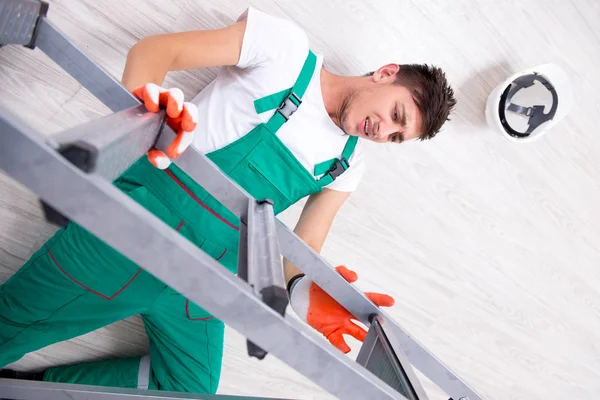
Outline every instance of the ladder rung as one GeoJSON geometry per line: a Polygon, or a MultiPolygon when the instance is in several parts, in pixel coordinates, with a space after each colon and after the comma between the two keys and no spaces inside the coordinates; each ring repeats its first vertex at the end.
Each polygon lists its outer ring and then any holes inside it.
{"type": "MultiPolygon", "coordinates": [[[[250,199],[248,203],[248,211],[247,224],[241,223],[238,276],[248,282],[256,295],[268,306],[283,316],[289,301],[284,284],[283,267],[281,259],[276,230],[273,203],[267,200],[257,201],[250,199]]],[[[266,356],[267,352],[248,340],[248,355],[262,359],[266,356]]]]}
{"type": "Polygon", "coordinates": [[[358,355],[356,361],[401,393],[409,400],[427,400],[428,398],[420,383],[414,373],[411,366],[400,347],[394,339],[390,332],[385,331],[382,325],[383,320],[379,317],[373,316],[365,341],[361,347],[358,355]]]}
{"type": "Polygon", "coordinates": [[[165,111],[154,113],[148,112],[144,105],[138,105],[131,108],[102,117],[53,135],[49,141],[63,156],[84,172],[98,174],[110,182],[116,178],[145,153],[152,148],[162,127],[165,111]]]}
{"type": "MultiPolygon", "coordinates": [[[[273,203],[266,201],[259,201],[249,200],[248,228],[248,281],[253,287],[257,295],[261,295],[264,299],[266,295],[273,300],[281,297],[285,299],[285,303],[283,307],[287,306],[287,298],[284,281],[283,268],[279,247],[273,207],[273,203]],[[277,288],[282,289],[282,291],[272,290],[277,288]]],[[[281,305],[277,307],[281,311],[281,305]]]]}
{"type": "Polygon", "coordinates": [[[0,4],[0,45],[11,44],[30,46],[33,39],[39,16],[45,14],[47,7],[37,0],[3,0],[0,4]]]}

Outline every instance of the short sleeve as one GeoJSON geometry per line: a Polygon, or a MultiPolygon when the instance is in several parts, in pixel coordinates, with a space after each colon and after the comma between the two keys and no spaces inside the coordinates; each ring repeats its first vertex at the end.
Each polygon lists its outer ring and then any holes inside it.
{"type": "Polygon", "coordinates": [[[349,160],[350,167],[330,184],[324,187],[334,190],[344,192],[352,192],[357,189],[364,175],[366,167],[364,157],[362,153],[361,143],[359,139],[359,143],[349,160]]]}
{"type": "Polygon", "coordinates": [[[237,20],[246,20],[246,27],[239,60],[236,66],[240,68],[249,68],[268,64],[287,57],[297,51],[299,46],[308,48],[308,38],[306,34],[300,27],[290,20],[267,14],[250,6],[237,20]]]}

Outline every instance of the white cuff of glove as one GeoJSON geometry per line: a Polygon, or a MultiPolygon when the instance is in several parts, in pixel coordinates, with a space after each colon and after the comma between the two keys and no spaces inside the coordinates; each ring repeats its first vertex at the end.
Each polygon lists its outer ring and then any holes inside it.
{"type": "Polygon", "coordinates": [[[307,316],[309,304],[309,289],[313,281],[305,276],[300,278],[295,281],[290,289],[290,306],[296,315],[304,321],[307,321],[307,316]]]}

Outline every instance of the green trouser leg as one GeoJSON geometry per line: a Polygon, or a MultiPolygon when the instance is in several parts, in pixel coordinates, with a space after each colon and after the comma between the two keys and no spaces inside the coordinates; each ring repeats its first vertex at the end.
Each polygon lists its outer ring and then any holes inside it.
{"type": "MultiPolygon", "coordinates": [[[[50,381],[126,387],[138,387],[164,390],[215,393],[219,382],[223,347],[224,325],[201,308],[189,302],[182,296],[77,225],[72,223],[61,229],[36,252],[19,271],[0,287],[0,368],[19,359],[26,354],[51,344],[78,336],[136,314],[141,314],[150,340],[150,356],[103,361],[48,369],[44,379],[50,381]]],[[[227,260],[222,249],[212,247],[181,219],[180,213],[173,213],[146,188],[132,183],[131,187],[126,187],[127,182],[120,182],[120,186],[134,199],[183,235],[214,255],[221,262],[227,260]]]]}
{"type": "MultiPolygon", "coordinates": [[[[106,361],[49,369],[46,378],[53,381],[154,388],[174,391],[215,392],[218,385],[223,347],[223,324],[193,304],[81,229],[72,224],[39,252],[8,282],[0,290],[0,367],[16,360],[26,353],[51,343],[67,339],[134,314],[141,313],[150,341],[150,357],[106,361]]],[[[232,273],[236,273],[240,220],[174,164],[166,170],[157,170],[143,156],[113,183],[171,228],[175,229],[232,273]]],[[[266,124],[260,124],[238,140],[206,155],[212,162],[256,199],[272,199],[276,215],[306,196],[320,192],[328,180],[317,182],[276,135],[277,130],[288,120],[283,113],[275,112],[266,124]]],[[[290,92],[294,95],[286,100],[298,105],[313,75],[317,57],[310,51],[293,87],[269,97],[257,109],[260,113],[275,109],[290,92]]],[[[342,158],[350,158],[354,145],[347,145],[342,152],[342,158]]],[[[330,168],[334,159],[325,163],[330,168]]]]}
{"type": "Polygon", "coordinates": [[[81,255],[72,244],[72,236],[77,227],[70,225],[66,228],[60,230],[49,240],[6,282],[0,288],[0,367],[18,360],[25,354],[51,344],[78,336],[143,311],[162,289],[151,276],[128,262],[121,264],[108,263],[104,266],[87,262],[74,269],[71,260],[81,255]],[[94,275],[105,276],[105,284],[97,284],[91,279],[94,275]]]}
{"type": "MultiPolygon", "coordinates": [[[[14,275],[0,287],[0,367],[18,360],[25,354],[54,343],[70,339],[136,314],[141,314],[150,342],[150,356],[86,363],[69,366],[51,368],[46,371],[44,380],[57,382],[207,393],[215,393],[219,382],[223,347],[224,325],[205,311],[149,274],[128,261],[95,265],[90,262],[74,266],[65,257],[76,257],[77,249],[73,247],[74,235],[79,241],[78,246],[92,245],[88,237],[83,244],[81,228],[70,225],[65,229],[61,229],[14,275]]],[[[113,251],[97,241],[93,246],[107,252],[113,251]]],[[[116,261],[119,254],[104,255],[116,261]]]]}
{"type": "MultiPolygon", "coordinates": [[[[32,257],[28,263],[0,289],[0,367],[17,360],[25,354],[52,343],[68,339],[135,314],[141,314],[150,340],[150,357],[97,362],[49,369],[45,378],[52,381],[150,388],[156,389],[210,393],[216,392],[220,373],[223,348],[223,324],[172,290],[117,252],[76,225],[70,223],[32,257]]],[[[175,229],[232,273],[236,273],[240,219],[173,164],[165,171],[154,168],[144,155],[113,183],[171,228],[175,229]]],[[[276,215],[308,194],[320,192],[321,186],[274,134],[286,122],[282,114],[275,112],[267,124],[261,124],[235,142],[207,155],[212,162],[256,199],[272,199],[276,215]]],[[[316,57],[310,52],[298,79],[290,91],[301,98],[313,74],[316,57]]],[[[268,102],[274,107],[282,102],[279,98],[268,102]]]]}
{"type": "Polygon", "coordinates": [[[148,311],[142,314],[145,327],[150,340],[150,356],[95,362],[48,369],[44,377],[46,381],[159,390],[205,393],[216,393],[219,381],[223,348],[224,324],[220,321],[213,318],[204,310],[189,302],[178,293],[167,287],[154,302],[148,311]]]}
{"type": "Polygon", "coordinates": [[[131,357],[113,360],[107,360],[67,366],[50,368],[44,372],[44,381],[52,382],[71,383],[86,385],[131,388],[150,388],[148,382],[148,371],[143,368],[147,357],[131,357]]]}
{"type": "Polygon", "coordinates": [[[182,391],[200,393],[216,393],[220,377],[223,352],[224,334],[224,326],[223,322],[211,316],[208,312],[189,301],[168,286],[154,303],[149,311],[142,315],[147,333],[150,340],[150,363],[152,374],[150,378],[151,388],[170,391],[182,391]]]}

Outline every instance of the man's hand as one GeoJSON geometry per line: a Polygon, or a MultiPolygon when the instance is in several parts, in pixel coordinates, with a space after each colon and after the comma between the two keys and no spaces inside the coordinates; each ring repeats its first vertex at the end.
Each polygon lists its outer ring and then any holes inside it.
{"type": "Polygon", "coordinates": [[[169,146],[166,153],[157,149],[153,149],[148,152],[149,161],[157,168],[162,169],[169,167],[172,159],[179,157],[188,146],[192,143],[194,136],[194,132],[198,119],[198,112],[197,107],[193,104],[188,102],[184,102],[184,94],[179,88],[165,89],[153,83],[149,83],[133,90],[133,94],[141,100],[150,112],[158,112],[161,106],[166,108],[166,122],[177,134],[174,140],[169,146]]]}
{"type": "MultiPolygon", "coordinates": [[[[290,296],[290,304],[295,313],[312,327],[321,333],[336,347],[346,354],[351,350],[343,338],[343,334],[351,335],[361,342],[365,340],[367,332],[351,320],[356,318],[323,290],[307,277],[303,277],[293,283],[290,296]]],[[[392,306],[395,302],[391,296],[383,294],[369,292],[364,294],[378,306],[392,306]]],[[[355,282],[358,278],[356,273],[343,266],[339,266],[335,269],[350,283],[355,282]]]]}

